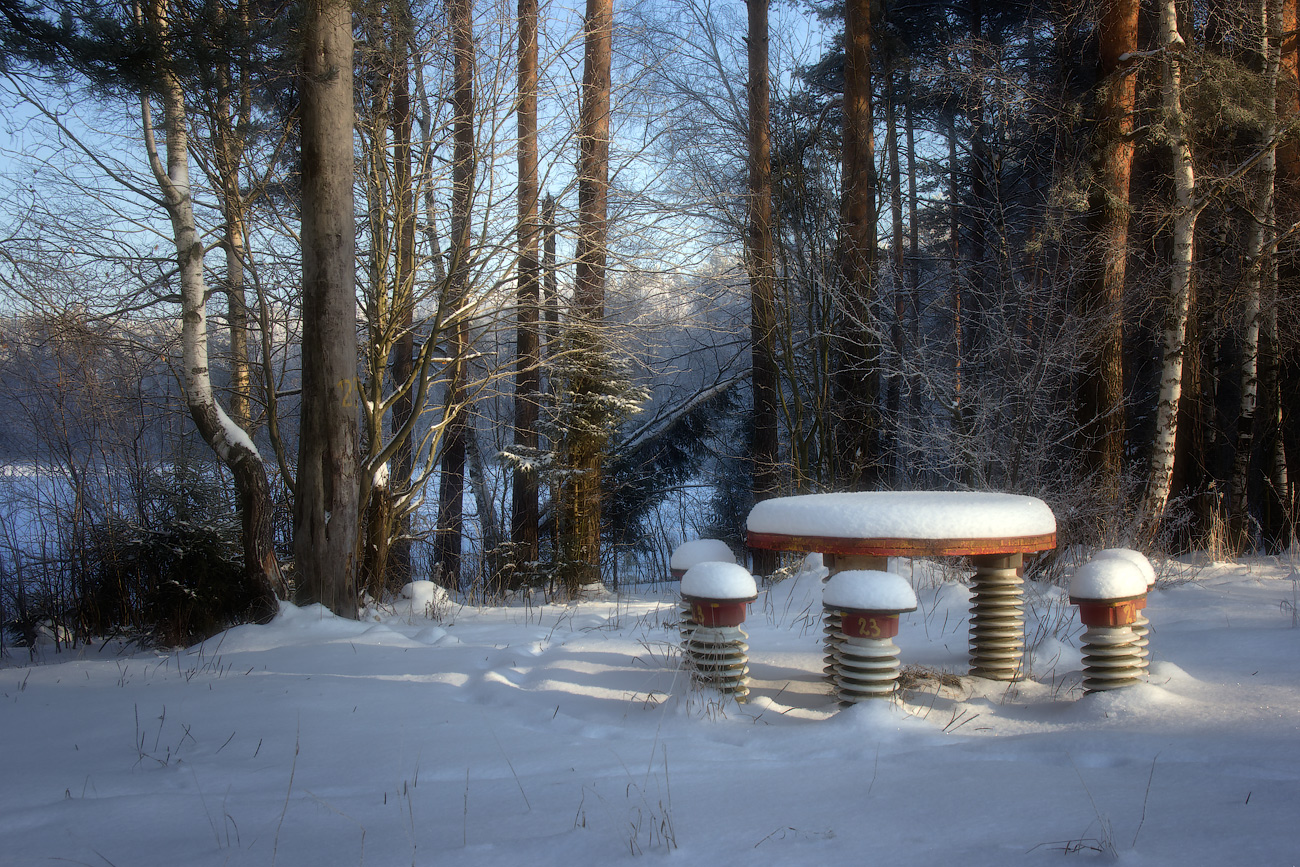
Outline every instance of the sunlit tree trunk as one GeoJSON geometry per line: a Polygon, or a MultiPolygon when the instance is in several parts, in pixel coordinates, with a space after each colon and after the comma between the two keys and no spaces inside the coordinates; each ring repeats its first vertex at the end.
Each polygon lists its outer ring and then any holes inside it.
{"type": "Polygon", "coordinates": [[[447,354],[451,358],[444,411],[449,416],[444,437],[439,489],[439,507],[435,557],[445,583],[452,587],[460,586],[467,439],[466,386],[468,367],[469,324],[463,310],[468,294],[471,246],[471,212],[476,171],[474,119],[475,107],[475,49],[472,18],[473,8],[470,0],[452,0],[449,7],[453,44],[453,185],[451,211],[451,266],[447,299],[447,354]]]}
{"type": "MultiPolygon", "coordinates": [[[[566,329],[568,351],[575,353],[575,360],[588,353],[591,358],[605,351],[604,311],[607,256],[613,0],[588,0],[584,22],[584,64],[578,136],[578,210],[573,315],[566,329]]],[[[564,586],[571,595],[583,587],[600,585],[602,499],[601,492],[602,463],[606,444],[603,434],[571,430],[566,438],[570,444],[564,461],[569,476],[562,485],[560,525],[564,586]]],[[[600,392],[602,384],[578,371],[569,384],[579,405],[600,392]]]]}
{"type": "MultiPolygon", "coordinates": [[[[259,453],[251,439],[222,408],[213,391],[209,367],[206,277],[204,270],[205,249],[196,225],[189,171],[189,122],[184,91],[168,56],[159,57],[156,86],[164,111],[165,164],[157,149],[149,97],[142,98],[142,118],[148,159],[171,223],[176,250],[181,294],[182,375],[188,409],[201,436],[233,474],[241,517],[245,576],[251,617],[262,621],[277,611],[276,596],[284,591],[272,533],[273,508],[266,471],[259,453]]],[[[169,32],[168,8],[162,0],[156,0],[140,11],[146,25],[161,42],[169,32]]]]}
{"type": "Polygon", "coordinates": [[[1077,392],[1077,450],[1103,501],[1118,503],[1124,437],[1123,314],[1130,213],[1129,197],[1134,148],[1133,138],[1137,80],[1133,56],[1137,52],[1139,0],[1104,0],[1099,30],[1098,90],[1096,100],[1097,123],[1094,130],[1093,183],[1090,189],[1087,228],[1090,241],[1088,272],[1081,284],[1076,307],[1085,324],[1085,351],[1077,392]]]}
{"type": "MultiPolygon", "coordinates": [[[[772,209],[769,56],[769,0],[747,0],[748,18],[748,153],[749,165],[746,264],[749,277],[751,313],[750,344],[751,352],[754,430],[753,453],[753,494],[756,502],[779,494],[778,377],[775,354],[775,251],[772,209]]],[[[755,550],[753,554],[755,573],[762,575],[770,574],[778,565],[775,552],[755,550]]]]}
{"type": "Polygon", "coordinates": [[[1229,532],[1233,550],[1239,553],[1248,547],[1251,528],[1249,484],[1257,423],[1256,412],[1259,401],[1262,298],[1274,296],[1277,284],[1275,199],[1277,114],[1276,110],[1280,60],[1281,10],[1278,0],[1258,0],[1255,12],[1259,31],[1259,49],[1266,88],[1262,106],[1260,146],[1263,150],[1253,173],[1249,225],[1242,292],[1242,330],[1240,338],[1240,400],[1230,492],[1229,532]]]}
{"type": "Polygon", "coordinates": [[[837,476],[852,488],[871,488],[877,483],[879,474],[879,423],[877,401],[879,390],[879,347],[872,320],[872,306],[876,289],[877,212],[876,207],[877,182],[872,111],[872,22],[870,0],[845,0],[845,74],[842,147],[840,260],[845,312],[840,325],[841,365],[837,372],[841,431],[838,459],[843,467],[837,476]]]}
{"type": "MultiPolygon", "coordinates": [[[[516,320],[516,360],[514,410],[514,445],[529,453],[535,453],[539,444],[538,432],[540,379],[539,291],[540,273],[539,250],[540,242],[537,119],[538,77],[538,0],[518,0],[519,43],[518,48],[518,238],[519,248],[516,320]]],[[[524,578],[539,558],[538,518],[539,498],[537,472],[516,467],[513,473],[511,535],[516,582],[524,578]]]]}
{"type": "Polygon", "coordinates": [[[353,188],[353,47],[350,4],[333,0],[308,0],[304,9],[302,66],[299,82],[301,105],[302,264],[303,274],[302,401],[294,519],[294,546],[299,599],[321,603],[342,617],[357,617],[356,561],[358,536],[357,363],[353,188]]]}

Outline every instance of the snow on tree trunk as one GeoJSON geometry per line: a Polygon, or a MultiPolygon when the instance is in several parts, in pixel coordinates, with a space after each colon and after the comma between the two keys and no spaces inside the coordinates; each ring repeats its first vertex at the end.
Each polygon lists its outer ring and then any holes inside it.
{"type": "MultiPolygon", "coordinates": [[[[202,437],[233,474],[241,516],[246,579],[255,602],[250,615],[257,620],[267,619],[277,611],[276,596],[283,593],[279,563],[274,551],[271,527],[272,508],[268,482],[260,454],[249,436],[226,414],[214,395],[209,369],[204,250],[195,219],[189,173],[189,121],[183,88],[177,74],[164,59],[158,70],[157,90],[163,106],[166,165],[158,154],[148,96],[142,100],[142,118],[149,162],[172,226],[177,255],[182,307],[182,371],[187,407],[202,437]]],[[[168,11],[163,0],[156,0],[144,12],[146,24],[160,38],[168,31],[168,11]]]]}

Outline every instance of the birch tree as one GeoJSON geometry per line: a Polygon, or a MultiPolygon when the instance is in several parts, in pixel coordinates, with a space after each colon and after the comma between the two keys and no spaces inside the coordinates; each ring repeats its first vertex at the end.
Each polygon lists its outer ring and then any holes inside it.
{"type": "Polygon", "coordinates": [[[230,470],[235,482],[243,525],[245,576],[257,594],[256,618],[270,617],[276,612],[275,596],[284,592],[272,536],[272,504],[265,466],[251,438],[230,418],[216,398],[210,376],[205,247],[197,229],[190,175],[190,120],[184,88],[169,48],[170,12],[165,0],[154,0],[136,10],[156,53],[154,86],[163,110],[165,161],[157,146],[150,96],[141,99],[141,119],[148,161],[172,227],[181,291],[182,367],[187,407],[202,437],[230,470]]]}
{"type": "Polygon", "coordinates": [[[1264,94],[1259,142],[1260,154],[1250,180],[1248,212],[1250,217],[1245,258],[1240,346],[1240,397],[1234,457],[1229,492],[1229,531],[1231,547],[1238,553],[1246,548],[1250,527],[1249,479],[1254,442],[1260,378],[1259,373],[1262,297],[1273,297],[1277,285],[1275,185],[1277,162],[1277,112],[1281,30],[1281,9],[1278,0],[1257,0],[1254,10],[1257,28],[1258,52],[1263,74],[1264,94]]]}
{"type": "Polygon", "coordinates": [[[1162,338],[1162,367],[1149,478],[1141,512],[1144,536],[1154,535],[1162,522],[1168,502],[1174,461],[1179,401],[1181,396],[1183,363],[1193,264],[1194,235],[1199,208],[1196,198],[1196,179],[1182,98],[1182,63],[1188,47],[1178,28],[1176,0],[1162,0],[1159,23],[1159,38],[1163,68],[1161,95],[1165,136],[1171,157],[1174,192],[1169,298],[1162,338]]]}

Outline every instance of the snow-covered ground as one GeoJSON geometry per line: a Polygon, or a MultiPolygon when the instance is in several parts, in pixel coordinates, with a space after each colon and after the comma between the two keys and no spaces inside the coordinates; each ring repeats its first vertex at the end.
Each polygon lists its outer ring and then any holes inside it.
{"type": "MultiPolygon", "coordinates": [[[[1238,565],[1165,564],[1146,613],[1152,622],[1150,683],[1108,694],[1081,695],[1077,621],[1060,588],[1033,586],[1028,597],[1031,679],[1017,684],[916,678],[902,700],[838,708],[821,681],[820,579],[808,573],[763,590],[749,612],[752,693],[744,706],[692,687],[678,665],[675,588],[566,606],[451,607],[436,624],[417,611],[357,623],[290,606],[270,626],[244,626],[175,654],[45,651],[32,666],[20,649],[0,671],[0,864],[161,865],[574,865],[670,861],[683,864],[902,863],[912,865],[998,865],[1105,859],[1136,865],[1295,864],[1300,853],[1300,629],[1295,626],[1296,574],[1284,561],[1256,560],[1238,565]]],[[[959,674],[965,672],[967,587],[940,581],[928,565],[894,561],[891,569],[911,579],[920,601],[897,637],[905,665],[959,674]]]]}

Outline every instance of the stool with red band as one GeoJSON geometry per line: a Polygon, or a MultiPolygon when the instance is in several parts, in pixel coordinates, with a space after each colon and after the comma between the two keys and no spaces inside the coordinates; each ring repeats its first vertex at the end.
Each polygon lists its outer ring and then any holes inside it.
{"type": "Polygon", "coordinates": [[[854,703],[870,698],[891,697],[897,686],[900,650],[893,641],[899,630],[899,614],[916,609],[916,596],[909,583],[899,575],[871,570],[852,570],[838,573],[829,580],[823,589],[823,606],[838,616],[838,631],[834,638],[832,653],[836,693],[842,703],[854,703]]]}
{"type": "MultiPolygon", "coordinates": [[[[1144,674],[1149,665],[1149,644],[1150,622],[1145,615],[1146,601],[1145,597],[1138,602],[1136,618],[1130,627],[1134,635],[1134,645],[1138,648],[1139,664],[1144,674]]],[[[1147,557],[1135,550],[1120,548],[1100,550],[1092,559],[1112,558],[1126,560],[1139,568],[1146,578],[1148,595],[1153,588],[1157,579],[1156,573],[1147,557]]]]}
{"type": "MultiPolygon", "coordinates": [[[[691,567],[704,562],[735,563],[737,558],[725,542],[714,539],[695,539],[679,545],[672,553],[669,566],[671,577],[675,580],[680,580],[691,567]]],[[[684,641],[694,625],[691,618],[691,606],[683,601],[678,622],[680,635],[684,641]]]]}
{"type": "Polygon", "coordinates": [[[683,651],[694,681],[741,700],[748,694],[748,653],[747,634],[739,627],[745,620],[748,603],[756,599],[756,586],[752,576],[738,564],[709,561],[696,564],[683,575],[681,588],[684,612],[689,612],[689,619],[682,623],[683,651]]]}
{"type": "Polygon", "coordinates": [[[1086,628],[1083,637],[1083,685],[1086,693],[1118,689],[1138,683],[1143,673],[1141,652],[1131,627],[1137,618],[1139,608],[1145,604],[1146,577],[1135,565],[1120,559],[1096,558],[1081,566],[1070,583],[1070,602],[1079,607],[1080,620],[1086,628]]]}

